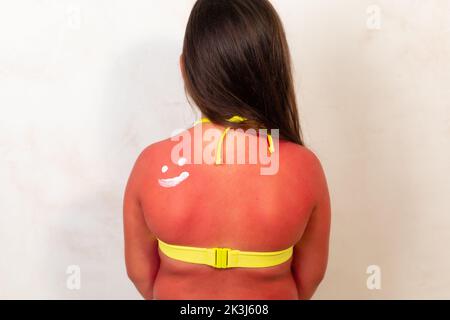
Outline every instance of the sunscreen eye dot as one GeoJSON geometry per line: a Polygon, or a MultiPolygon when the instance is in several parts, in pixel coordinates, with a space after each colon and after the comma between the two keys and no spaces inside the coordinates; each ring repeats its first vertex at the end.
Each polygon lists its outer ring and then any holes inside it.
{"type": "Polygon", "coordinates": [[[184,166],[187,162],[187,159],[185,158],[180,158],[178,161],[178,165],[180,166],[184,166]]]}
{"type": "Polygon", "coordinates": [[[168,166],[166,165],[164,165],[161,170],[163,172],[161,173],[166,173],[168,170],[168,166]]]}

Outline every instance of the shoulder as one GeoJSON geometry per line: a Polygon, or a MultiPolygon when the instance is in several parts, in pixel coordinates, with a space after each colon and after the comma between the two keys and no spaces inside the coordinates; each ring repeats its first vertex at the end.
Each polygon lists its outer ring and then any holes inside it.
{"type": "Polygon", "coordinates": [[[171,152],[173,148],[179,141],[179,137],[185,133],[183,132],[166,139],[155,142],[149,145],[142,150],[140,152],[138,156],[136,161],[136,165],[143,165],[150,162],[155,163],[164,158],[170,157],[171,152]]]}
{"type": "Polygon", "coordinates": [[[290,142],[285,141],[281,143],[280,150],[281,156],[286,160],[288,165],[290,165],[294,168],[302,168],[302,170],[308,169],[313,172],[318,171],[322,171],[322,165],[320,160],[317,154],[311,149],[305,146],[303,146],[290,142]]]}
{"type": "Polygon", "coordinates": [[[166,144],[164,139],[164,141],[159,141],[151,144],[147,146],[139,152],[139,154],[136,160],[136,165],[140,166],[146,163],[155,159],[161,152],[161,150],[164,146],[166,144]]]}
{"type": "Polygon", "coordinates": [[[167,165],[171,163],[173,154],[179,153],[181,146],[184,146],[182,142],[187,137],[185,136],[190,134],[189,129],[179,131],[168,138],[154,142],[143,149],[138,154],[133,169],[133,174],[136,176],[148,176],[160,174],[160,170],[163,165],[167,165]]]}
{"type": "Polygon", "coordinates": [[[316,152],[310,148],[289,142],[282,142],[280,148],[280,162],[286,171],[288,171],[290,175],[294,175],[303,184],[307,184],[309,190],[318,196],[328,192],[326,177],[324,168],[320,159],[316,152]]]}
{"type": "Polygon", "coordinates": [[[137,156],[136,156],[129,180],[134,184],[138,186],[143,179],[158,173],[158,165],[166,160],[166,158],[170,157],[170,150],[173,144],[170,138],[164,140],[158,141],[149,145],[137,152],[137,156]]]}

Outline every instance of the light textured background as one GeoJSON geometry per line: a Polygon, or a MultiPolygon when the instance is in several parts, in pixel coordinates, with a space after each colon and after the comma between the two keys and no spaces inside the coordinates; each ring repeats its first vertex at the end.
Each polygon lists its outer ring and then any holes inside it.
{"type": "MultiPolygon", "coordinates": [[[[124,186],[134,160],[145,146],[168,136],[175,129],[189,126],[195,117],[186,101],[178,65],[184,31],[193,0],[79,0],[0,0],[0,298],[121,298],[130,299],[139,298],[126,276],[123,258],[121,203],[124,186]],[[82,274],[80,291],[66,289],[67,265],[80,265],[82,274]]],[[[317,0],[313,1],[273,0],[286,26],[296,71],[295,75],[305,136],[309,146],[320,156],[327,174],[333,203],[333,224],[329,270],[316,298],[357,299],[450,298],[450,199],[450,0],[416,1],[317,0]],[[368,265],[379,265],[382,271],[382,290],[370,291],[366,286],[368,265]],[[376,4],[382,11],[381,30],[367,29],[367,7],[376,4]]]]}

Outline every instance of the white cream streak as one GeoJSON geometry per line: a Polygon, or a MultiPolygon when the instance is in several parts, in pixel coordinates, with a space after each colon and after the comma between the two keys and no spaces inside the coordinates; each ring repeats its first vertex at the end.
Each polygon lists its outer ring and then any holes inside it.
{"type": "Polygon", "coordinates": [[[180,158],[178,161],[178,165],[180,166],[184,166],[187,162],[187,159],[185,158],[180,158]]]}
{"type": "Polygon", "coordinates": [[[183,182],[184,181],[189,177],[189,173],[185,171],[186,172],[182,172],[179,176],[173,178],[165,179],[158,179],[159,184],[163,187],[167,188],[171,188],[176,186],[183,182]]]}

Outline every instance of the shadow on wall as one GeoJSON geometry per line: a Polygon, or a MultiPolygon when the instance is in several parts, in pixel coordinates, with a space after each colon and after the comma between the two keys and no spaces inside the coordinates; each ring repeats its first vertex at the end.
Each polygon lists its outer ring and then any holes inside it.
{"type": "Polygon", "coordinates": [[[59,292],[58,297],[79,298],[105,298],[134,299],[140,297],[127,277],[123,252],[122,199],[127,180],[137,156],[147,146],[162,139],[168,138],[174,129],[188,127],[194,120],[194,114],[187,103],[178,66],[179,56],[179,49],[176,44],[165,41],[155,40],[120,55],[111,67],[104,93],[105,101],[100,113],[99,136],[92,139],[98,139],[98,151],[100,160],[92,171],[92,181],[87,182],[85,197],[65,204],[63,220],[57,222],[53,236],[63,254],[48,253],[48,258],[55,265],[57,270],[64,270],[68,265],[80,265],[82,275],[81,290],[59,292]]]}

